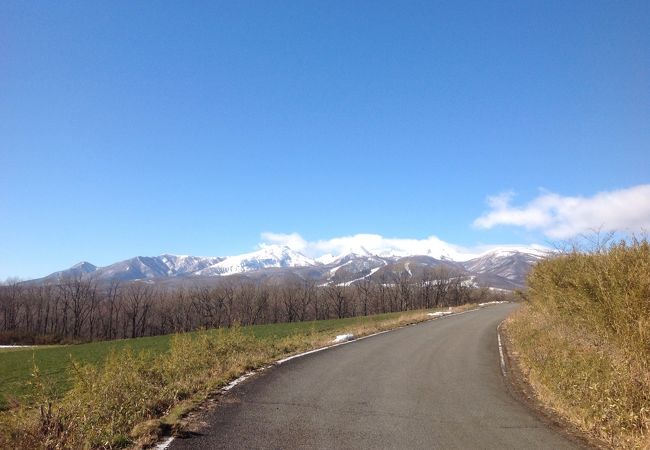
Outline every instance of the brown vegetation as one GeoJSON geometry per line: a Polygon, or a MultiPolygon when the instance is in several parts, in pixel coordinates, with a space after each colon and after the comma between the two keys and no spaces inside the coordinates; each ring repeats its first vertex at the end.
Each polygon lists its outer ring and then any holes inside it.
{"type": "Polygon", "coordinates": [[[645,240],[634,240],[609,246],[602,246],[591,252],[575,251],[538,263],[529,274],[528,305],[510,320],[507,327],[520,361],[541,401],[590,434],[616,448],[650,448],[650,244],[645,240]]]}

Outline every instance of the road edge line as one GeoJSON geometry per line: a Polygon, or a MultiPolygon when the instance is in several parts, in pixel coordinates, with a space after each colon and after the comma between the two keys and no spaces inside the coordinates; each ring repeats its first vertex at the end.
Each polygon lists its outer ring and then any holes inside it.
{"type": "Polygon", "coordinates": [[[507,379],[507,372],[505,359],[501,335],[501,327],[505,320],[505,319],[498,324],[496,329],[497,333],[497,339],[500,358],[500,365],[502,376],[507,379]]]}

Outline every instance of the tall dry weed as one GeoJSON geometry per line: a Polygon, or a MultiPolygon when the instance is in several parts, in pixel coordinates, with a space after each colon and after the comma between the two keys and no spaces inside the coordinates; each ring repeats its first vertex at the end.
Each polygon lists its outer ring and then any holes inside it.
{"type": "Polygon", "coordinates": [[[573,252],[542,261],[535,266],[529,276],[528,306],[516,315],[508,327],[521,361],[541,399],[587,431],[616,447],[635,448],[650,448],[650,246],[646,240],[633,239],[628,242],[620,242],[594,252],[573,252]]]}

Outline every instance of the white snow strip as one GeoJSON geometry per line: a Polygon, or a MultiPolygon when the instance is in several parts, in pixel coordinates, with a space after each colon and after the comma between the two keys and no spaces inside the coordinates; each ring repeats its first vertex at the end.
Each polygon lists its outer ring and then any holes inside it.
{"type": "Polygon", "coordinates": [[[437,311],[439,312],[427,313],[427,316],[434,317],[439,317],[446,316],[454,313],[451,312],[453,311],[437,311]]]}
{"type": "Polygon", "coordinates": [[[354,335],[352,334],[343,334],[341,335],[337,335],[335,339],[332,342],[336,343],[350,341],[354,339],[354,335]]]}
{"type": "Polygon", "coordinates": [[[4,349],[21,348],[28,348],[35,347],[32,345],[0,345],[0,349],[4,349]]]}
{"type": "Polygon", "coordinates": [[[351,264],[354,261],[347,261],[347,262],[336,267],[331,269],[330,272],[330,274],[328,278],[329,279],[333,278],[338,270],[347,265],[351,264]]]}
{"type": "Polygon", "coordinates": [[[376,268],[371,269],[370,273],[366,275],[348,282],[338,284],[337,286],[349,286],[356,282],[367,278],[371,276],[376,272],[384,266],[381,266],[376,268]]]}
{"type": "Polygon", "coordinates": [[[478,306],[481,307],[489,305],[496,304],[508,303],[508,301],[493,301],[489,302],[479,303],[478,306]]]}
{"type": "Polygon", "coordinates": [[[513,291],[509,289],[505,289],[493,287],[488,287],[489,290],[492,291],[508,293],[512,292],[513,291]]]}
{"type": "Polygon", "coordinates": [[[466,280],[461,281],[461,285],[465,287],[472,287],[476,288],[479,287],[475,280],[476,277],[475,276],[471,276],[466,280]]]}

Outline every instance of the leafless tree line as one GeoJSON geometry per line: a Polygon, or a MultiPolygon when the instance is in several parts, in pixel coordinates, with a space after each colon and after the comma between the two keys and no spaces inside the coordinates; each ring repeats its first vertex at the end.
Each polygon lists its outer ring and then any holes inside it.
{"type": "Polygon", "coordinates": [[[32,286],[14,282],[0,286],[0,343],[45,343],[121,339],[190,331],[202,328],[230,327],[234,324],[248,325],[339,318],[418,309],[459,305],[474,301],[484,301],[503,294],[485,289],[473,288],[465,278],[453,275],[443,269],[428,272],[416,279],[405,273],[393,278],[374,281],[363,279],[349,286],[343,285],[318,286],[315,281],[289,281],[273,284],[241,280],[222,279],[215,286],[202,286],[167,288],[141,282],[100,284],[90,279],[68,279],[52,284],[32,286]]]}

